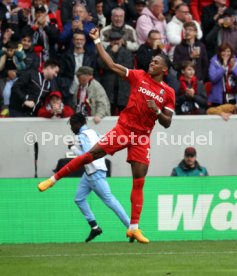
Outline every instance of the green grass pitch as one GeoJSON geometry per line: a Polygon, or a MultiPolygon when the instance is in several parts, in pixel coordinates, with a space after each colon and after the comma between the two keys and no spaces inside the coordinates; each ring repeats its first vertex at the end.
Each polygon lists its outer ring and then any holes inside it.
{"type": "Polygon", "coordinates": [[[0,276],[85,276],[113,276],[117,275],[124,276],[154,276],[158,275],[171,276],[222,276],[237,275],[237,241],[187,241],[185,242],[152,242],[146,245],[137,243],[113,242],[106,243],[102,242],[80,243],[19,244],[15,245],[10,245],[4,244],[0,245],[0,276]]]}

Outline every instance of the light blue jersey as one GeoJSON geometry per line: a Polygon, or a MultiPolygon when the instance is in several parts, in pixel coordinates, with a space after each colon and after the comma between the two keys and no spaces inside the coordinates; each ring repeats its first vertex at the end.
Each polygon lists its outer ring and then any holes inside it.
{"type": "MultiPolygon", "coordinates": [[[[106,169],[104,158],[101,158],[87,165],[86,171],[90,173],[84,173],[80,181],[79,185],[75,199],[75,202],[80,209],[83,214],[88,222],[96,220],[94,215],[86,199],[90,192],[94,191],[97,195],[108,207],[112,209],[126,227],[128,227],[130,222],[129,218],[126,213],[124,209],[118,200],[114,196],[111,192],[109,185],[106,179],[106,175],[107,167],[106,169]]],[[[76,155],[80,155],[85,153],[89,151],[99,139],[98,134],[93,130],[84,125],[81,128],[76,138],[77,140],[77,146],[72,148],[76,155]],[[96,142],[96,137],[98,138],[96,142]]]]}

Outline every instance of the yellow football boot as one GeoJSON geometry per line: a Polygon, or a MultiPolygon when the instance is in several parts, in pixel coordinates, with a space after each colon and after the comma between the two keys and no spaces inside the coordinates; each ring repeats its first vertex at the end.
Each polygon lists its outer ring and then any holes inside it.
{"type": "Polygon", "coordinates": [[[55,183],[54,183],[50,178],[46,180],[39,183],[38,186],[39,191],[43,192],[43,191],[47,190],[47,189],[52,187],[55,183]]]}
{"type": "Polygon", "coordinates": [[[126,236],[130,238],[131,239],[136,239],[138,242],[143,243],[149,243],[149,240],[145,237],[142,235],[142,233],[140,229],[131,230],[129,228],[126,233],[126,236]]]}

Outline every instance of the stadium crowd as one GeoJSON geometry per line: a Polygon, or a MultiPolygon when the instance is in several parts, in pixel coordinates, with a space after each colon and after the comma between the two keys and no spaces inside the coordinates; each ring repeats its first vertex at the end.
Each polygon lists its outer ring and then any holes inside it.
{"type": "Polygon", "coordinates": [[[237,1],[231,0],[99,0],[1,0],[0,5],[0,117],[29,117],[62,118],[71,116],[75,112],[81,112],[85,115],[93,117],[95,123],[99,123],[104,116],[119,114],[127,104],[130,88],[128,82],[111,72],[96,53],[95,45],[89,36],[90,29],[97,27],[100,31],[100,38],[106,51],[115,62],[129,68],[142,69],[146,71],[153,56],[162,53],[168,56],[173,65],[165,77],[165,82],[176,90],[176,115],[215,114],[221,115],[226,121],[232,113],[236,113],[237,87],[237,1]]]}

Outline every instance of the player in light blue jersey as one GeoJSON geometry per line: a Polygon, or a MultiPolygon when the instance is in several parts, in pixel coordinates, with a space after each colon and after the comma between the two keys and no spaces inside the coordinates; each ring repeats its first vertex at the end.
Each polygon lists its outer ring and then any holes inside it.
{"type": "MultiPolygon", "coordinates": [[[[108,207],[112,209],[126,227],[127,229],[129,226],[130,220],[121,204],[120,203],[111,192],[109,185],[106,179],[106,173],[107,169],[104,157],[96,160],[89,164],[85,165],[85,172],[82,177],[79,185],[75,199],[75,202],[80,209],[85,218],[88,222],[91,227],[89,235],[85,241],[88,242],[90,241],[102,233],[102,229],[98,226],[94,215],[87,201],[87,197],[93,190],[97,195],[108,207]]],[[[70,124],[72,132],[76,135],[75,139],[76,143],[71,148],[76,155],[81,155],[88,151],[97,143],[100,138],[96,132],[92,129],[88,128],[86,121],[86,117],[81,113],[76,113],[70,117],[70,124]]]]}

